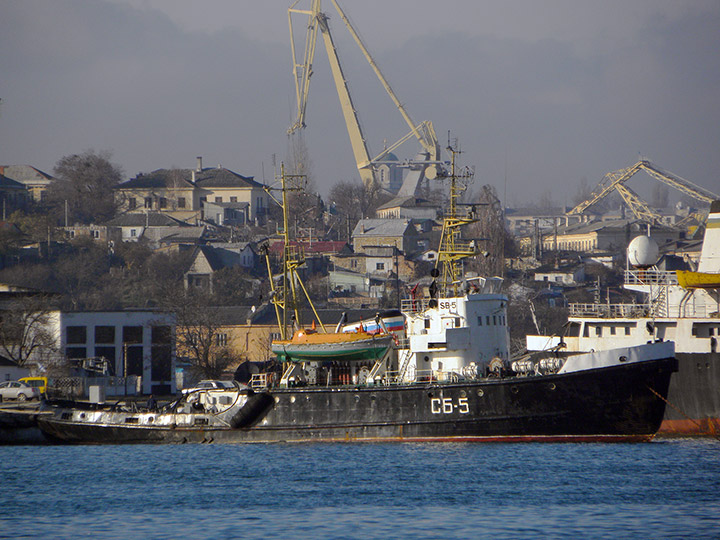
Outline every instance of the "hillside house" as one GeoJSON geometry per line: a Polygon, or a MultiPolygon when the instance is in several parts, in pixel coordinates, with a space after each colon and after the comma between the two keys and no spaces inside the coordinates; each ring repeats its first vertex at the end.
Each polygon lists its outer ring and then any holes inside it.
{"type": "Polygon", "coordinates": [[[266,215],[270,200],[261,183],[256,182],[252,177],[246,177],[222,167],[212,168],[203,168],[202,158],[198,156],[196,169],[159,169],[150,173],[139,175],[115,188],[117,200],[121,210],[125,212],[136,212],[155,211],[169,214],[181,221],[192,221],[209,218],[203,214],[203,202],[219,203],[248,204],[244,220],[252,222],[266,215]]]}
{"type": "MultiPolygon", "coordinates": [[[[616,251],[624,252],[632,239],[641,234],[647,234],[647,224],[634,220],[615,220],[584,223],[559,227],[556,234],[545,234],[542,238],[543,249],[547,251],[555,249],[556,242],[558,250],[567,250],[579,252],[616,251]]],[[[681,239],[684,235],[681,231],[665,226],[652,226],[650,230],[651,235],[661,248],[664,244],[681,239]]]]}
{"type": "Polygon", "coordinates": [[[29,165],[11,165],[7,166],[0,166],[0,175],[4,176],[22,185],[27,191],[32,199],[37,202],[44,200],[45,193],[54,178],[50,175],[36,168],[29,165]]]}
{"type": "Polygon", "coordinates": [[[432,230],[431,226],[432,220],[418,221],[407,219],[363,219],[358,222],[352,234],[353,250],[357,253],[364,252],[366,247],[387,246],[393,246],[409,257],[416,253],[424,251],[431,247],[432,230]]]}
{"type": "Polygon", "coordinates": [[[119,216],[107,222],[105,225],[108,229],[108,237],[113,233],[110,231],[119,231],[121,241],[126,242],[135,242],[145,237],[156,241],[157,237],[152,237],[150,231],[162,231],[161,234],[169,233],[167,227],[177,228],[179,227],[191,229],[191,226],[163,213],[155,212],[145,212],[143,213],[127,213],[119,216]]]}

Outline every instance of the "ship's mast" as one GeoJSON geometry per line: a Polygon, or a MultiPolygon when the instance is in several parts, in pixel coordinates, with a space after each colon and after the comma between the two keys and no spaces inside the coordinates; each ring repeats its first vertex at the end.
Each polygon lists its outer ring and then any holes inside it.
{"type": "Polygon", "coordinates": [[[283,269],[281,285],[276,287],[271,268],[268,249],[265,253],[271,292],[271,301],[275,308],[281,339],[288,339],[292,336],[288,332],[288,311],[292,309],[296,324],[301,327],[298,287],[302,290],[323,332],[327,332],[321,320],[298,273],[297,269],[305,263],[303,245],[291,242],[289,230],[289,211],[287,196],[289,191],[302,191],[307,177],[299,174],[291,175],[285,173],[284,163],[281,163],[280,188],[281,196],[279,201],[271,192],[279,190],[270,186],[265,186],[265,190],[272,199],[281,207],[283,214],[283,227],[282,234],[284,247],[283,252],[283,269]]]}
{"type": "Polygon", "coordinates": [[[474,172],[470,167],[457,168],[457,158],[461,151],[454,146],[449,144],[447,150],[451,156],[450,171],[448,177],[450,181],[449,208],[443,219],[443,227],[435,274],[441,276],[440,291],[444,296],[457,295],[462,288],[463,265],[462,260],[476,254],[475,243],[461,240],[461,227],[477,221],[472,210],[464,217],[460,217],[458,209],[460,196],[464,193],[474,177],[474,172]]]}

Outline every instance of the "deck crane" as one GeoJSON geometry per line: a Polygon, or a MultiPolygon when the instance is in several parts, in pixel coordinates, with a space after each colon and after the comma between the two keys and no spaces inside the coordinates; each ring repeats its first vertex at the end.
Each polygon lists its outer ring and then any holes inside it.
{"type": "Polygon", "coordinates": [[[312,0],[311,9],[300,9],[296,7],[302,0],[296,0],[288,10],[294,78],[297,104],[297,118],[287,132],[291,134],[305,127],[305,120],[313,62],[317,41],[318,29],[322,34],[324,43],[358,169],[362,180],[367,185],[377,180],[376,165],[388,154],[414,136],[421,143],[426,159],[418,161],[405,161],[409,167],[422,167],[426,178],[434,179],[443,166],[440,147],[432,123],[428,121],[415,124],[396,95],[347,17],[336,0],[331,0],[337,12],[410,129],[409,133],[375,157],[371,158],[347,84],[329,26],[327,14],[321,11],[321,0],[312,0]],[[293,14],[307,16],[307,27],[303,57],[299,60],[295,45],[293,26],[293,14]]]}
{"type": "Polygon", "coordinates": [[[581,214],[587,209],[614,191],[618,192],[637,219],[650,223],[660,224],[660,215],[655,211],[632,190],[624,183],[638,172],[644,170],[652,177],[702,202],[710,203],[720,197],[714,193],[678,176],[663,170],[647,160],[642,160],[627,168],[608,173],[598,184],[589,198],[570,210],[566,215],[574,215],[581,214]]]}

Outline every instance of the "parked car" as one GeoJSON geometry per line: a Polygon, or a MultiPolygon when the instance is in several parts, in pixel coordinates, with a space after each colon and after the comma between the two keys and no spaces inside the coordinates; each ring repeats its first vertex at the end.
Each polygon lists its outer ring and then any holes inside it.
{"type": "Polygon", "coordinates": [[[0,401],[3,401],[7,399],[15,399],[19,401],[24,401],[34,399],[40,399],[40,393],[38,389],[30,386],[26,383],[18,381],[8,381],[0,384],[0,401]]]}
{"type": "Polygon", "coordinates": [[[24,382],[30,386],[38,389],[41,395],[47,394],[48,388],[48,381],[47,377],[24,377],[19,379],[20,382],[24,382]]]}
{"type": "Polygon", "coordinates": [[[233,381],[207,380],[202,380],[192,387],[188,388],[182,389],[182,394],[186,394],[194,392],[199,390],[218,389],[234,389],[238,387],[238,384],[233,381]]]}

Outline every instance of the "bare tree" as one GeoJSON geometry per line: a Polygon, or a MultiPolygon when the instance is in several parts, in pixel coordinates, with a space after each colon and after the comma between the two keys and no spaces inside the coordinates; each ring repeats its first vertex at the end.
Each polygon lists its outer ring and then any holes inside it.
{"type": "Polygon", "coordinates": [[[111,153],[106,151],[97,153],[91,149],[83,153],[64,157],[59,160],[54,169],[55,180],[49,186],[47,192],[47,201],[53,208],[57,218],[63,218],[67,211],[68,221],[84,223],[102,222],[113,217],[117,209],[113,189],[123,178],[122,169],[110,162],[111,153]]]}
{"type": "Polygon", "coordinates": [[[221,377],[223,373],[235,360],[226,341],[226,336],[221,330],[218,309],[210,305],[206,298],[198,294],[188,294],[176,298],[171,307],[175,310],[177,319],[176,328],[176,334],[178,355],[186,356],[190,363],[195,374],[203,378],[217,379],[221,377]]]}
{"type": "Polygon", "coordinates": [[[468,266],[482,275],[502,275],[504,267],[504,261],[507,244],[512,244],[513,240],[505,227],[503,209],[494,187],[490,185],[485,185],[480,190],[479,194],[475,197],[473,202],[477,203],[473,210],[477,221],[468,227],[468,236],[477,242],[480,253],[474,260],[468,266]]]}
{"type": "Polygon", "coordinates": [[[659,183],[657,183],[653,186],[652,195],[652,206],[659,209],[663,209],[668,207],[669,203],[669,190],[667,185],[659,183]]]}
{"type": "Polygon", "coordinates": [[[576,189],[575,195],[572,200],[574,207],[585,201],[589,199],[592,195],[592,188],[588,184],[587,178],[583,177],[580,182],[576,189]]]}
{"type": "Polygon", "coordinates": [[[7,306],[0,314],[0,352],[6,357],[14,361],[20,366],[24,366],[31,361],[36,362],[52,357],[57,353],[57,339],[51,327],[52,316],[49,298],[42,296],[25,296],[7,306]]]}
{"type": "Polygon", "coordinates": [[[381,191],[377,181],[366,185],[359,181],[341,181],[334,185],[329,192],[329,203],[334,213],[335,226],[340,232],[340,238],[347,238],[347,228],[351,232],[359,221],[364,218],[374,217],[376,209],[390,198],[381,191]]]}

